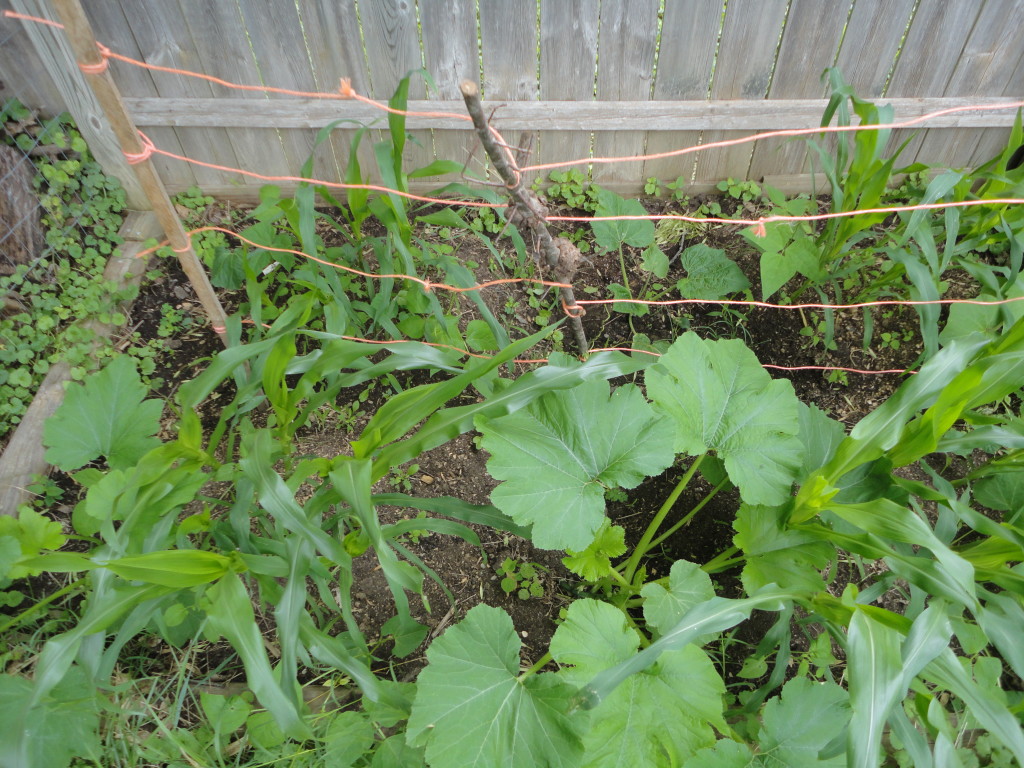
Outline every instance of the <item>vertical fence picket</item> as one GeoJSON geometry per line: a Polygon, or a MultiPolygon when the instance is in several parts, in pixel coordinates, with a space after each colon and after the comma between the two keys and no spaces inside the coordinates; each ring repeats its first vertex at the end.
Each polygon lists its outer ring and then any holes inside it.
{"type": "Polygon", "coordinates": [[[896,56],[915,5],[915,0],[855,0],[843,38],[836,64],[844,78],[861,98],[878,99],[884,94],[888,76],[896,60],[896,56]]]}
{"type": "MultiPolygon", "coordinates": [[[[711,80],[717,43],[724,6],[722,0],[679,0],[666,3],[653,94],[655,100],[673,101],[706,99],[711,80]]],[[[647,161],[644,166],[641,178],[655,177],[673,183],[679,176],[689,184],[697,160],[694,154],[647,161]]],[[[699,131],[660,132],[650,131],[646,141],[646,153],[654,154],[695,145],[701,140],[699,131]]]]}
{"type": "MultiPolygon", "coordinates": [[[[597,100],[647,101],[650,97],[657,35],[659,0],[603,0],[601,4],[598,49],[597,100]]],[[[594,156],[625,156],[643,154],[645,145],[643,131],[612,130],[594,132],[594,156]]],[[[641,162],[594,165],[593,177],[596,182],[635,181],[642,166],[641,162]]]]}
{"type": "MultiPolygon", "coordinates": [[[[1008,22],[1012,19],[1019,19],[1024,12],[1024,0],[1001,0],[986,3],[978,16],[944,91],[932,95],[957,96],[1001,96],[1010,88],[1015,88],[1018,94],[1024,95],[1024,83],[1019,76],[1020,57],[1015,61],[1010,52],[1024,52],[1024,25],[1008,22]]],[[[954,168],[968,167],[976,156],[979,162],[987,161],[1005,146],[1005,131],[996,147],[989,142],[983,152],[980,146],[981,132],[938,130],[927,130],[922,136],[918,156],[922,158],[941,157],[944,165],[954,168]]]]}
{"type": "MultiPolygon", "coordinates": [[[[711,99],[763,99],[769,89],[779,36],[783,27],[788,0],[730,0],[727,7],[711,90],[711,99]]],[[[695,181],[698,185],[714,183],[728,177],[746,179],[752,150],[751,144],[742,144],[735,147],[709,150],[698,154],[695,181]]],[[[703,144],[736,138],[750,131],[706,131],[703,135],[703,144]]]]}
{"type": "MultiPolygon", "coordinates": [[[[419,0],[422,30],[425,67],[434,80],[439,98],[445,100],[457,100],[460,96],[459,84],[468,78],[475,82],[479,79],[479,55],[477,37],[476,0],[419,0]]],[[[468,131],[434,129],[433,134],[434,153],[437,158],[465,163],[467,151],[472,142],[468,131]]],[[[452,181],[459,179],[459,174],[448,174],[441,181],[452,181]]]]}
{"type": "MultiPolygon", "coordinates": [[[[939,3],[921,3],[913,19],[886,93],[890,97],[905,97],[925,93],[938,96],[944,92],[953,74],[967,41],[984,4],[967,2],[951,4],[939,3]]],[[[897,161],[898,166],[912,163],[917,159],[925,130],[916,128],[893,131],[886,151],[892,153],[909,138],[910,142],[897,161]]]]}
{"type": "MultiPolygon", "coordinates": [[[[792,0],[768,96],[769,100],[778,100],[783,109],[785,99],[806,99],[823,98],[826,88],[820,78],[823,71],[833,64],[846,23],[846,4],[828,3],[827,12],[822,12],[821,0],[792,0]]],[[[795,175],[809,173],[806,142],[802,139],[767,139],[754,144],[748,177],[753,180],[765,178],[766,182],[785,187],[792,186],[784,180],[795,175]]]]}
{"type": "MultiPolygon", "coordinates": [[[[392,95],[400,80],[412,70],[418,70],[423,66],[415,3],[410,0],[377,0],[359,5],[360,17],[367,56],[368,73],[373,98],[386,102],[392,95]]],[[[409,170],[424,166],[433,160],[432,136],[430,130],[409,131],[413,140],[406,143],[404,168],[409,170]]],[[[423,99],[427,91],[422,78],[415,76],[410,80],[409,99],[423,99]]],[[[386,129],[386,121],[381,119],[380,126],[386,129]]]]}
{"type": "MultiPolygon", "coordinates": [[[[1003,149],[1006,145],[1008,137],[1006,129],[998,128],[984,128],[978,130],[978,144],[973,155],[969,160],[970,165],[976,167],[988,161],[1003,149]]],[[[1022,55],[1008,79],[1008,84],[1001,95],[1019,100],[1024,98],[1024,49],[1022,55]]]]}
{"type": "MultiPolygon", "coordinates": [[[[296,5],[292,3],[267,3],[262,0],[240,0],[239,9],[261,81],[266,86],[312,92],[318,90],[312,73],[296,5]]],[[[307,128],[282,128],[279,132],[284,152],[284,161],[289,175],[298,175],[313,149],[315,131],[307,128]]],[[[316,153],[314,168],[315,175],[333,178],[337,176],[337,168],[330,146],[322,146],[316,153]]],[[[270,102],[284,98],[295,98],[268,93],[270,102]]]]}
{"type": "MultiPolygon", "coordinates": [[[[191,42],[186,21],[179,5],[158,0],[139,0],[138,13],[129,20],[118,5],[103,3],[91,4],[87,9],[99,39],[120,40],[119,52],[138,58],[151,64],[199,71],[191,46],[183,46],[182,41],[191,42]],[[138,47],[134,52],[124,48],[130,41],[138,47]]],[[[227,128],[192,128],[156,129],[146,131],[159,147],[213,163],[237,167],[240,162],[227,138],[227,128]]],[[[155,95],[170,98],[211,98],[212,91],[209,83],[201,79],[158,72],[150,73],[145,70],[114,63],[114,76],[120,88],[137,95],[145,94],[147,88],[155,95]]],[[[165,184],[181,185],[192,177],[200,187],[220,184],[224,181],[222,172],[155,157],[165,184]]]]}
{"type": "MultiPolygon", "coordinates": [[[[517,101],[535,101],[538,96],[538,34],[536,4],[534,0],[505,0],[499,3],[482,1],[479,6],[483,75],[482,92],[488,109],[498,108],[493,117],[494,124],[502,133],[507,143],[518,147],[521,131],[502,131],[502,102],[517,101]]],[[[469,170],[480,174],[485,167],[486,155],[478,150],[472,159],[469,170]]],[[[518,158],[519,166],[528,164],[525,158],[518,158]]]]}
{"type": "MultiPolygon", "coordinates": [[[[304,31],[317,89],[323,91],[338,90],[342,78],[347,78],[358,94],[369,94],[369,89],[363,47],[355,5],[351,3],[326,3],[319,0],[297,0],[297,7],[304,31]]],[[[329,144],[337,165],[339,181],[343,179],[348,165],[352,142],[358,125],[352,121],[341,124],[331,132],[329,144]]],[[[363,141],[357,153],[361,169],[372,171],[375,167],[370,141],[363,141]]],[[[339,102],[337,111],[339,120],[344,116],[345,103],[339,102]]]]}
{"type": "MultiPolygon", "coordinates": [[[[593,101],[596,66],[599,0],[548,0],[541,3],[540,53],[540,100],[545,101],[593,101]]],[[[537,162],[554,162],[591,156],[591,135],[589,131],[570,132],[540,131],[538,141],[537,162]]]]}
{"type": "MultiPolygon", "coordinates": [[[[233,82],[258,85],[260,78],[239,10],[235,2],[193,3],[183,0],[180,5],[190,31],[197,62],[197,71],[233,82]]],[[[232,128],[224,131],[226,140],[230,141],[236,155],[248,169],[271,175],[290,175],[295,170],[289,168],[278,130],[270,128],[232,128]]],[[[270,101],[263,96],[212,84],[213,96],[220,99],[247,99],[259,102],[270,101]]],[[[259,182],[229,173],[224,180],[225,185],[260,187],[259,182]]]]}

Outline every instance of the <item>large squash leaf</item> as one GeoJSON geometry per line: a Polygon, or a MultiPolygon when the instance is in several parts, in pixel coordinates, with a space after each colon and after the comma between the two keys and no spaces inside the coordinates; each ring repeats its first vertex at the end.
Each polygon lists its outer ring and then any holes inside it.
{"type": "Polygon", "coordinates": [[[469,611],[463,621],[445,632],[427,650],[428,665],[418,677],[416,696],[407,730],[410,746],[426,746],[427,762],[434,768],[464,768],[502,766],[510,768],[568,768],[579,764],[581,748],[578,730],[587,718],[567,714],[577,690],[551,674],[536,674],[519,681],[520,641],[507,614],[499,609],[480,604],[469,611]]]}
{"type": "Polygon", "coordinates": [[[799,429],[798,401],[789,382],[771,379],[752,352],[739,340],[706,341],[693,333],[687,333],[676,340],[655,366],[649,369],[646,376],[648,394],[656,405],[671,417],[676,428],[675,450],[693,455],[714,451],[723,461],[731,481],[738,486],[743,500],[752,504],[779,505],[789,496],[791,485],[802,463],[804,448],[797,436],[799,429]]]}
{"type": "Polygon", "coordinates": [[[678,560],[671,566],[668,588],[654,582],[644,585],[641,594],[644,599],[643,612],[648,626],[656,628],[659,633],[664,633],[675,627],[687,612],[697,605],[715,597],[715,592],[710,578],[697,564],[684,560],[678,560]]]}
{"type": "Polygon", "coordinates": [[[159,399],[144,400],[147,392],[131,359],[125,356],[115,358],[106,368],[82,385],[69,385],[64,401],[44,426],[44,444],[47,448],[45,460],[65,470],[76,469],[104,455],[112,469],[124,469],[132,466],[146,453],[160,443],[153,435],[157,432],[163,405],[159,399]]]}
{"type": "Polygon", "coordinates": [[[772,583],[782,587],[814,593],[826,589],[821,573],[835,553],[835,547],[812,532],[785,525],[789,507],[770,507],[741,504],[734,523],[735,535],[732,542],[744,552],[745,564],[742,573],[742,582],[748,593],[752,593],[772,583]]]}
{"type": "MultiPolygon", "coordinates": [[[[665,653],[649,668],[630,677],[592,711],[592,723],[583,740],[589,768],[607,768],[679,765],[698,750],[712,745],[716,739],[713,727],[726,730],[722,714],[724,683],[704,651],[692,644],[665,653]]],[[[622,611],[606,603],[585,599],[572,603],[564,622],[555,633],[550,648],[553,658],[564,667],[558,675],[575,686],[583,686],[596,674],[636,654],[639,644],[639,636],[628,627],[622,611]]]]}
{"type": "Polygon", "coordinates": [[[635,488],[646,476],[656,475],[669,466],[674,458],[671,425],[658,418],[637,387],[630,385],[619,388],[609,397],[609,385],[602,381],[587,381],[572,389],[548,393],[527,408],[493,420],[478,417],[475,424],[483,436],[483,448],[492,454],[487,466],[491,475],[502,482],[490,496],[495,506],[522,525],[533,524],[533,542],[540,548],[584,551],[593,540],[604,519],[604,491],[610,487],[635,488]]]}
{"type": "Polygon", "coordinates": [[[753,754],[748,746],[723,738],[711,748],[703,750],[686,763],[687,768],[837,768],[846,764],[845,755],[841,754],[822,758],[820,754],[835,736],[843,731],[849,720],[848,698],[844,690],[834,683],[815,683],[805,678],[796,678],[785,685],[780,696],[769,701],[764,710],[762,727],[759,734],[759,754],[753,754]]]}

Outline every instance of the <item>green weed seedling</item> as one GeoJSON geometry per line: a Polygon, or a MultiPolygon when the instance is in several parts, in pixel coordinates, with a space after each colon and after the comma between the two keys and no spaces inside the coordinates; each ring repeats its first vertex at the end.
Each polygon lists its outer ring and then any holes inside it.
{"type": "Polygon", "coordinates": [[[543,189],[544,197],[552,204],[594,213],[599,205],[598,197],[600,189],[597,185],[590,183],[579,169],[570,168],[563,170],[555,170],[549,174],[548,179],[551,183],[545,188],[539,178],[534,183],[535,192],[543,189]]]}
{"type": "Polygon", "coordinates": [[[748,202],[759,199],[762,195],[762,191],[759,185],[755,182],[747,180],[738,181],[730,177],[726,180],[719,183],[716,188],[735,200],[742,202],[748,202]]]}
{"type": "MultiPolygon", "coordinates": [[[[53,364],[61,360],[70,364],[72,377],[81,380],[95,367],[92,352],[98,337],[77,321],[93,318],[102,322],[121,324],[125,318],[113,308],[135,290],[117,291],[101,278],[109,256],[120,243],[118,235],[125,205],[124,193],[116,179],[105,175],[67,113],[38,124],[38,136],[0,132],[0,140],[28,151],[39,145],[45,150],[32,158],[36,171],[34,181],[43,210],[44,250],[32,265],[18,265],[12,274],[0,276],[0,297],[8,298],[8,308],[17,310],[0,315],[0,436],[19,423],[40,382],[53,364]]],[[[32,113],[15,100],[0,106],[0,124],[33,126],[32,113]]],[[[111,351],[108,343],[100,354],[111,351]]]]}
{"type": "Polygon", "coordinates": [[[501,577],[500,586],[507,595],[516,594],[520,600],[543,597],[545,591],[543,575],[549,570],[537,563],[519,562],[511,558],[505,558],[500,565],[496,567],[496,574],[501,577]]]}

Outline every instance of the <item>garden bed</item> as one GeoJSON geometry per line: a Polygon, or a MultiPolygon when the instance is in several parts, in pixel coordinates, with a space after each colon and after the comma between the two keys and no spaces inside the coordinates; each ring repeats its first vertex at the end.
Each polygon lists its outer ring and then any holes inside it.
{"type": "MultiPolygon", "coordinates": [[[[1017,538],[1021,321],[1014,310],[883,306],[860,311],[786,308],[794,303],[1020,296],[1019,213],[860,215],[831,224],[771,223],[762,237],[740,224],[599,222],[562,231],[587,257],[572,279],[578,299],[615,299],[586,306],[582,327],[596,352],[578,361],[559,301],[523,241],[494,214],[407,206],[396,196],[336,201],[305,186],[291,199],[268,187],[253,210],[189,195],[178,202],[193,228],[223,227],[251,241],[206,228],[195,241],[231,313],[227,351],[203,324],[198,303],[171,259],[143,286],[112,364],[77,386],[47,428],[48,455],[62,470],[37,504],[0,531],[20,551],[13,568],[3,627],[11,640],[0,699],[29,735],[80,710],[79,753],[94,758],[120,748],[126,764],[337,758],[355,765],[475,765],[533,762],[610,765],[696,760],[719,766],[842,752],[870,765],[864,743],[907,765],[934,748],[969,748],[993,761],[1024,754],[1024,738],[1010,710],[1019,704],[1021,661],[1008,629],[1024,616],[1015,566],[1024,556],[1017,538]],[[313,695],[336,697],[335,708],[303,709],[313,695]],[[45,639],[32,683],[19,676],[45,639]],[[111,701],[136,715],[99,720],[111,701]],[[117,685],[102,696],[88,680],[110,678],[117,685]],[[495,280],[509,281],[478,291],[447,291],[495,280]],[[785,307],[722,303],[759,298],[785,307]],[[694,304],[640,305],[683,296],[694,304]],[[812,709],[823,732],[803,730],[812,709]]],[[[718,199],[627,201],[564,174],[545,189],[552,214],[686,214],[747,220],[834,210],[836,198],[786,198],[748,183],[725,183],[718,199]]],[[[1010,185],[1003,168],[959,177],[945,193],[995,195],[1010,185]]],[[[931,199],[935,182],[919,179],[883,200],[858,199],[859,207],[931,199]]],[[[878,174],[893,167],[875,155],[878,174]]]]}

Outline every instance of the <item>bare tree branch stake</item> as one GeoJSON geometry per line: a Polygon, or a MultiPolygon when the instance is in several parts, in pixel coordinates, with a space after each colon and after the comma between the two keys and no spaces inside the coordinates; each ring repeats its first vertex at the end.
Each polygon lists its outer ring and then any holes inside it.
{"type": "MultiPolygon", "coordinates": [[[[504,182],[512,204],[507,219],[511,223],[529,230],[538,253],[536,258],[552,270],[559,283],[572,283],[580,258],[579,250],[565,238],[553,238],[547,228],[546,220],[547,210],[532,190],[524,186],[521,174],[510,165],[507,155],[500,149],[496,140],[489,130],[476,83],[468,80],[462,82],[460,88],[480,141],[494,167],[504,182]]],[[[581,355],[585,355],[589,348],[581,320],[582,308],[577,305],[572,287],[568,286],[559,289],[562,300],[569,313],[569,320],[581,355]]]]}

